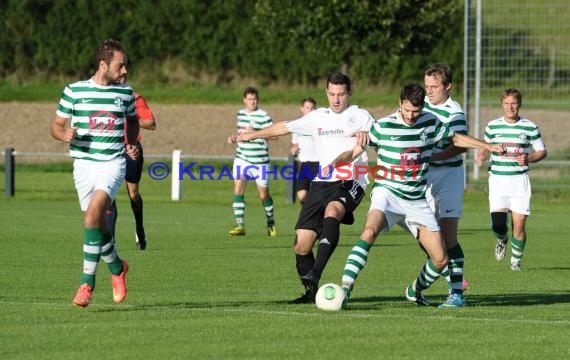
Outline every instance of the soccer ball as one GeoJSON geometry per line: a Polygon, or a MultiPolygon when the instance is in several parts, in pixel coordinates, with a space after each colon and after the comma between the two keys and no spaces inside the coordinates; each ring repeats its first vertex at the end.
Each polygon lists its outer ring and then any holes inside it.
{"type": "Polygon", "coordinates": [[[343,302],[345,298],[345,294],[341,286],[333,283],[328,283],[321,286],[318,290],[316,294],[315,301],[317,307],[322,310],[329,311],[337,311],[341,310],[343,302]]]}

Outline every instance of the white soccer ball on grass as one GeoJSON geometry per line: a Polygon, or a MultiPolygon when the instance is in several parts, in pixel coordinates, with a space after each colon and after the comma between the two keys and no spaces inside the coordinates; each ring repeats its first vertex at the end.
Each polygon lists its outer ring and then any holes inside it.
{"type": "Polygon", "coordinates": [[[318,290],[316,294],[315,301],[317,307],[322,310],[327,311],[337,311],[341,310],[343,302],[345,298],[345,294],[341,286],[333,283],[328,283],[321,286],[318,290]]]}

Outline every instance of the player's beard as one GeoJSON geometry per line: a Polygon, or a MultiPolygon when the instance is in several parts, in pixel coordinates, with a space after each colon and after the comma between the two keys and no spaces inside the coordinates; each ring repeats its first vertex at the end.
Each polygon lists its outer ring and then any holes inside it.
{"type": "Polygon", "coordinates": [[[113,74],[112,72],[108,71],[104,74],[104,77],[105,81],[109,84],[118,84],[122,83],[122,79],[124,75],[120,74],[113,74]]]}

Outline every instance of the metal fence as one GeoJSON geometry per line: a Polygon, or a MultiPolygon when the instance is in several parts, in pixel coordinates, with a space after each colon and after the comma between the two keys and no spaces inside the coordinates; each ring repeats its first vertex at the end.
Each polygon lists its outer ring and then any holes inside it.
{"type": "MultiPolygon", "coordinates": [[[[533,189],[556,189],[565,191],[570,189],[570,160],[548,160],[548,159],[532,165],[531,177],[542,180],[537,184],[533,184],[533,189]]],[[[16,163],[21,160],[31,160],[41,159],[44,161],[62,161],[71,160],[68,153],[36,152],[15,151],[13,148],[7,148],[2,151],[2,158],[4,158],[4,164],[5,180],[4,187],[6,196],[11,197],[15,196],[16,183],[15,185],[16,163]]],[[[174,160],[174,153],[170,154],[145,154],[146,163],[148,165],[157,160],[164,161],[167,159],[172,159],[172,169],[175,168],[174,164],[180,161],[223,160],[231,161],[233,157],[210,156],[186,154],[178,154],[177,160],[174,160]]],[[[286,193],[286,200],[291,203],[296,201],[295,196],[295,185],[294,181],[290,181],[287,186],[286,193]]],[[[179,187],[182,182],[176,183],[176,176],[172,176],[173,181],[172,188],[172,200],[176,201],[181,199],[181,192],[179,187]]],[[[298,168],[293,156],[286,157],[274,157],[273,160],[298,168]]],[[[476,189],[487,186],[483,178],[476,182],[470,182],[469,186],[476,189]]],[[[469,168],[473,161],[467,160],[467,167],[469,168]]],[[[570,154],[566,154],[564,158],[570,158],[570,154]]],[[[472,178],[472,173],[467,175],[472,178]]]]}
{"type": "MultiPolygon", "coordinates": [[[[481,138],[481,108],[495,106],[502,91],[507,88],[518,88],[524,95],[524,109],[570,110],[570,35],[570,23],[567,16],[568,0],[522,0],[500,1],[465,0],[464,77],[464,108],[470,120],[473,137],[481,138]]],[[[472,179],[479,179],[479,169],[473,166],[470,173],[472,179]]]]}
{"type": "Polygon", "coordinates": [[[508,87],[519,88],[525,95],[525,108],[545,108],[570,109],[570,21],[568,21],[568,0],[522,0],[500,1],[466,0],[466,31],[466,74],[471,80],[470,85],[473,96],[480,96],[481,105],[495,104],[501,91],[508,87]]]}

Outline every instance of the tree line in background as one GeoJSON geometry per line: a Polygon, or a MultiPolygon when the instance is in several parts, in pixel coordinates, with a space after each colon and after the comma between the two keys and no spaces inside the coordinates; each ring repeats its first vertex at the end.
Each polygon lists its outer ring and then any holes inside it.
{"type": "Polygon", "coordinates": [[[119,40],[126,46],[138,83],[165,83],[176,81],[174,74],[182,71],[191,81],[208,82],[223,85],[242,78],[254,78],[264,84],[297,84],[312,85],[319,82],[331,70],[342,70],[363,83],[382,84],[409,79],[421,79],[424,67],[433,62],[448,62],[455,68],[460,78],[463,58],[463,2],[459,0],[367,0],[357,1],[327,0],[185,0],[126,0],[116,1],[74,0],[0,0],[0,76],[19,82],[32,78],[49,79],[56,76],[80,78],[91,75],[92,57],[98,43],[107,37],[119,40]]]}

